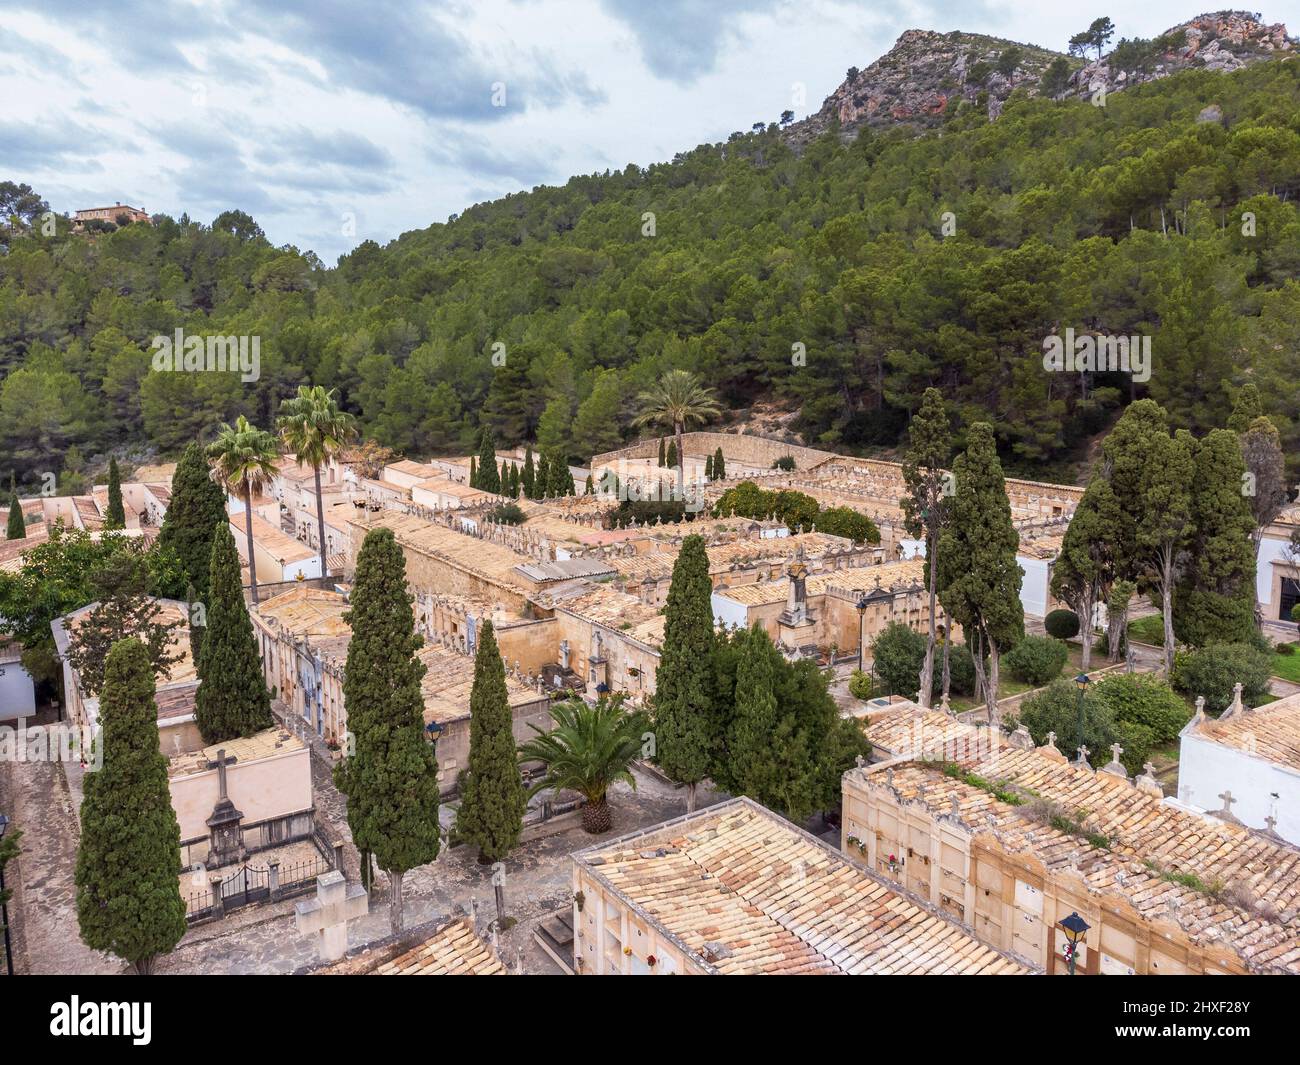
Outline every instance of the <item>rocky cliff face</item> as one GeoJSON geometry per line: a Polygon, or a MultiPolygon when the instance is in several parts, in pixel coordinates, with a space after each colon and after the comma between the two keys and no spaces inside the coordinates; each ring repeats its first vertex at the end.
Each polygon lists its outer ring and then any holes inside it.
{"type": "Polygon", "coordinates": [[[1297,43],[1289,37],[1284,24],[1264,25],[1254,13],[1225,11],[1201,15],[1169,30],[1144,46],[1126,47],[1123,42],[1099,60],[1088,63],[1073,73],[1067,95],[1090,96],[1103,88],[1109,92],[1165,77],[1185,69],[1204,69],[1231,72],[1257,61],[1297,51],[1297,43]]]}
{"type": "Polygon", "coordinates": [[[1113,92],[1191,68],[1231,71],[1263,59],[1298,50],[1283,24],[1265,25],[1252,13],[1227,11],[1197,16],[1152,40],[1120,41],[1111,52],[1093,61],[1010,40],[958,32],[944,34],[912,29],[902,34],[891,50],[864,70],[851,69],[843,84],[825,100],[819,112],[788,128],[792,142],[804,144],[838,123],[842,134],[849,137],[862,127],[881,128],[901,122],[923,126],[937,125],[942,115],[963,102],[987,111],[990,118],[997,118],[1011,92],[1021,88],[1033,95],[1049,93],[1056,98],[1089,97],[1100,91],[1113,92]]]}

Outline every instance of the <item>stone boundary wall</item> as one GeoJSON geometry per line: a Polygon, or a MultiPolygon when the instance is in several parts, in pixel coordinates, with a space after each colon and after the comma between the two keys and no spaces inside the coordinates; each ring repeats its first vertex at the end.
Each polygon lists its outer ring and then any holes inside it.
{"type": "MultiPolygon", "coordinates": [[[[683,445],[688,455],[700,455],[713,454],[720,446],[727,461],[762,467],[770,467],[771,463],[786,455],[793,456],[798,468],[807,469],[838,456],[833,453],[784,442],[778,439],[748,434],[695,431],[683,433],[683,445]]],[[[656,436],[621,449],[595,456],[591,459],[593,467],[622,458],[631,459],[657,458],[659,440],[656,436]]],[[[671,434],[665,434],[666,438],[671,439],[671,434]]]]}

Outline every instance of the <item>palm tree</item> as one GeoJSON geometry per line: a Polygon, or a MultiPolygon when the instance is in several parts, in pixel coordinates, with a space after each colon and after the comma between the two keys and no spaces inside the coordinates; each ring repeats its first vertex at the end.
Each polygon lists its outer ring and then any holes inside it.
{"type": "Polygon", "coordinates": [[[636,782],[628,767],[640,753],[646,723],[642,715],[624,710],[622,694],[603,695],[593,707],[576,696],[554,704],[551,713],[555,726],[549,733],[534,725],[529,725],[539,734],[519,747],[520,761],[542,761],[546,767],[545,777],[530,790],[529,797],[546,788],[575,790],[587,800],[582,813],[583,829],[592,835],[607,832],[613,826],[606,791],[617,780],[627,781],[635,790],[636,782]]]}
{"type": "Polygon", "coordinates": [[[685,370],[676,369],[665,373],[653,387],[640,395],[639,400],[643,412],[632,422],[636,427],[657,424],[671,428],[675,435],[678,467],[678,488],[684,500],[684,457],[683,432],[690,423],[703,423],[721,414],[721,408],[714,396],[713,389],[702,386],[695,374],[685,370]]]}
{"type": "Polygon", "coordinates": [[[231,493],[242,497],[245,505],[247,544],[252,600],[258,602],[254,541],[252,529],[252,499],[254,491],[259,491],[270,481],[277,471],[276,465],[279,455],[275,437],[271,433],[256,428],[241,414],[233,427],[224,423],[219,429],[217,439],[207,448],[207,455],[213,466],[213,477],[231,493]]]}
{"type": "Polygon", "coordinates": [[[352,415],[340,410],[336,398],[336,391],[317,386],[299,386],[296,397],[282,400],[277,425],[281,438],[288,449],[293,452],[299,465],[307,465],[313,469],[319,538],[323,575],[328,573],[328,555],[321,488],[321,468],[339,453],[357,434],[356,422],[352,415]]]}

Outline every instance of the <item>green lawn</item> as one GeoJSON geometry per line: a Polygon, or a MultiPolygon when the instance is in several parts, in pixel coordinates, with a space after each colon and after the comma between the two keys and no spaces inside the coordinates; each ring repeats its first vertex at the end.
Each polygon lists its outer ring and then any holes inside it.
{"type": "Polygon", "coordinates": [[[1272,661],[1272,675],[1300,684],[1300,646],[1295,653],[1288,655],[1274,653],[1272,661]]]}
{"type": "Polygon", "coordinates": [[[1128,636],[1131,641],[1160,646],[1164,644],[1163,614],[1158,613],[1153,615],[1134,620],[1128,624],[1128,636]]]}

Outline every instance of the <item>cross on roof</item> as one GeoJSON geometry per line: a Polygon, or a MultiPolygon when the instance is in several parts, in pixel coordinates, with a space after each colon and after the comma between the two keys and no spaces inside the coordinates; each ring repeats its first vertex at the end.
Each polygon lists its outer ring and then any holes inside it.
{"type": "Polygon", "coordinates": [[[1112,762],[1119,762],[1119,757],[1123,752],[1123,748],[1117,743],[1111,744],[1112,758],[1112,762]]]}
{"type": "Polygon", "coordinates": [[[1231,813],[1231,805],[1238,800],[1234,799],[1230,790],[1225,790],[1225,792],[1220,794],[1218,797],[1223,801],[1224,805],[1223,809],[1225,813],[1231,813]]]}
{"type": "Polygon", "coordinates": [[[1272,814],[1265,818],[1265,823],[1268,831],[1275,832],[1276,828],[1277,820],[1272,814]]]}
{"type": "Polygon", "coordinates": [[[303,934],[316,933],[318,940],[318,952],[321,962],[333,962],[343,957],[347,949],[347,922],[365,915],[368,911],[368,896],[361,884],[347,885],[342,872],[335,870],[317,877],[317,893],[315,898],[299,901],[295,906],[295,920],[298,931],[303,934]]]}
{"type": "Polygon", "coordinates": [[[1057,737],[1055,731],[1049,731],[1047,734],[1047,746],[1054,746],[1057,737]]]}

